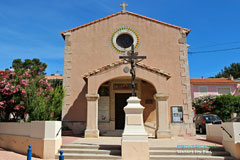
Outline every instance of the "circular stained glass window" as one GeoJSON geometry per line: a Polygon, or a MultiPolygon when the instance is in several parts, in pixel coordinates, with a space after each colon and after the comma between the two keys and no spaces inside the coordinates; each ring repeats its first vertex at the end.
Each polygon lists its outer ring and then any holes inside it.
{"type": "Polygon", "coordinates": [[[117,29],[113,32],[113,33],[111,37],[111,42],[113,49],[119,53],[124,54],[124,55],[128,53],[127,52],[131,50],[131,46],[134,45],[135,50],[139,45],[139,37],[135,30],[129,27],[121,27],[117,29]]]}
{"type": "Polygon", "coordinates": [[[132,36],[128,34],[121,34],[117,37],[116,42],[120,47],[124,48],[128,48],[132,45],[134,41],[132,36]]]}

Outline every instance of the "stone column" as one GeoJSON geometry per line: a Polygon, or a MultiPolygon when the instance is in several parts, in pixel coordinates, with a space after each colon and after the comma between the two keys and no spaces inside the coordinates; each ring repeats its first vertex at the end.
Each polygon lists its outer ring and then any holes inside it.
{"type": "Polygon", "coordinates": [[[98,122],[98,101],[99,95],[97,94],[86,94],[87,102],[87,126],[85,132],[85,138],[97,138],[99,137],[98,122]]]}
{"type": "Polygon", "coordinates": [[[160,93],[156,93],[154,97],[156,101],[157,117],[157,124],[156,137],[159,138],[170,138],[171,136],[169,121],[169,119],[168,114],[169,116],[168,110],[169,112],[168,105],[168,99],[169,95],[168,94],[160,93]]]}

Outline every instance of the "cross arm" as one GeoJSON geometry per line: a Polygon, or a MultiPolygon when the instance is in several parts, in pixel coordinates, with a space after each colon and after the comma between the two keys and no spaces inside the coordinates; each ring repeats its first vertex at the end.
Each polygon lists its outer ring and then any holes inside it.
{"type": "Polygon", "coordinates": [[[135,59],[146,59],[146,56],[136,56],[132,57],[128,56],[119,56],[120,59],[132,59],[130,58],[135,59]]]}

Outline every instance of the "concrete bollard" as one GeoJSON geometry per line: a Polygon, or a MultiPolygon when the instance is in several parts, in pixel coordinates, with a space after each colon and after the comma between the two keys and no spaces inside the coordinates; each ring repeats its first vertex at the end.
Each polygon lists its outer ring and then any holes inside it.
{"type": "Polygon", "coordinates": [[[60,152],[59,160],[64,160],[64,157],[62,149],[60,152]]]}
{"type": "Polygon", "coordinates": [[[29,145],[28,148],[29,146],[27,154],[27,160],[31,160],[32,155],[32,151],[31,147],[33,146],[29,145]]]}

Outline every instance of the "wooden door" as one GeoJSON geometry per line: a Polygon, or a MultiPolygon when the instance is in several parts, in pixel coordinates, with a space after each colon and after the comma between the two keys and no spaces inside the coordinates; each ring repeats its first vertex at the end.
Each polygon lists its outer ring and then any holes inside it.
{"type": "Polygon", "coordinates": [[[115,129],[124,129],[125,121],[125,113],[123,109],[127,104],[127,100],[131,95],[131,93],[115,93],[115,129]]]}

